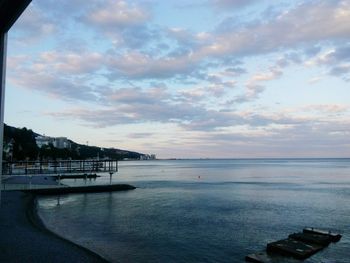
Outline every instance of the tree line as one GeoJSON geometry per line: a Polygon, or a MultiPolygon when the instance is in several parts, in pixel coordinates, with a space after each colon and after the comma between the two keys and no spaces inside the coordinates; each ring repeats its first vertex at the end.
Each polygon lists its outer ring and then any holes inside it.
{"type": "Polygon", "coordinates": [[[44,145],[40,148],[37,146],[35,138],[40,135],[29,129],[25,128],[16,128],[4,124],[3,160],[10,161],[35,160],[46,160],[69,159],[79,159],[81,160],[95,158],[105,158],[121,160],[126,158],[131,159],[139,159],[143,154],[136,152],[111,148],[104,148],[79,144],[72,141],[70,141],[72,147],[61,149],[56,147],[52,144],[44,145]]]}

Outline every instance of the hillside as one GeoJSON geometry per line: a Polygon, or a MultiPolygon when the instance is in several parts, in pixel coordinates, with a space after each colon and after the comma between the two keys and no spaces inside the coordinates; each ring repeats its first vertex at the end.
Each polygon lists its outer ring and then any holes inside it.
{"type": "Polygon", "coordinates": [[[60,149],[53,146],[52,144],[44,146],[40,148],[37,146],[35,138],[40,135],[27,128],[17,128],[4,124],[4,149],[3,160],[12,160],[16,161],[25,160],[50,159],[86,159],[99,157],[100,158],[108,158],[121,160],[126,158],[131,159],[140,159],[145,154],[130,151],[112,148],[103,148],[95,146],[90,146],[79,144],[69,140],[71,147],[68,149],[60,149]]]}

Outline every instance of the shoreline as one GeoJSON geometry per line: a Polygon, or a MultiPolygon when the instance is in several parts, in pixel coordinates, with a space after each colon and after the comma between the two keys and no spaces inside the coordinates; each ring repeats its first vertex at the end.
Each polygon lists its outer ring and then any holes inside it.
{"type": "Polygon", "coordinates": [[[27,206],[27,211],[26,211],[28,218],[33,225],[48,235],[52,235],[59,239],[60,239],[65,242],[67,242],[74,246],[78,249],[82,249],[83,250],[87,253],[93,255],[91,256],[95,257],[102,262],[110,262],[102,256],[95,252],[87,248],[61,236],[58,234],[52,231],[47,227],[46,226],[44,222],[39,215],[38,212],[37,205],[38,207],[38,196],[36,196],[32,194],[28,194],[32,199],[30,203],[27,206]]]}
{"type": "Polygon", "coordinates": [[[0,262],[48,262],[46,261],[55,262],[110,262],[100,255],[53,232],[47,228],[37,212],[37,196],[19,191],[2,191],[0,211],[0,231],[2,234],[0,237],[0,253],[1,255],[0,262]]]}

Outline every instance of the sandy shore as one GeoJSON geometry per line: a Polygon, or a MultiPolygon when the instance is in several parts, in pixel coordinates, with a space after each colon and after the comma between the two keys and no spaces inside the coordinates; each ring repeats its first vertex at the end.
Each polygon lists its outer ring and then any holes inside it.
{"type": "Polygon", "coordinates": [[[0,262],[4,262],[8,263],[13,262],[100,262],[107,262],[102,257],[51,232],[47,229],[41,221],[36,212],[35,198],[31,195],[18,191],[2,191],[1,195],[0,214],[0,262]]]}

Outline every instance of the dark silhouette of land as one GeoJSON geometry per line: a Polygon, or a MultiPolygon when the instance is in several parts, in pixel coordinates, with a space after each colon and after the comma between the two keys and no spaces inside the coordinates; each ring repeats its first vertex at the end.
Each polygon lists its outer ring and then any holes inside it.
{"type": "Polygon", "coordinates": [[[10,161],[33,160],[43,159],[48,160],[65,159],[82,160],[99,157],[100,158],[107,158],[116,160],[129,159],[139,159],[144,154],[131,151],[112,148],[103,148],[95,146],[90,146],[76,143],[73,141],[69,140],[71,146],[68,148],[60,149],[55,147],[51,144],[39,148],[36,143],[36,137],[40,135],[28,128],[16,128],[4,124],[4,148],[11,143],[11,154],[4,154],[4,160],[10,161]]]}

